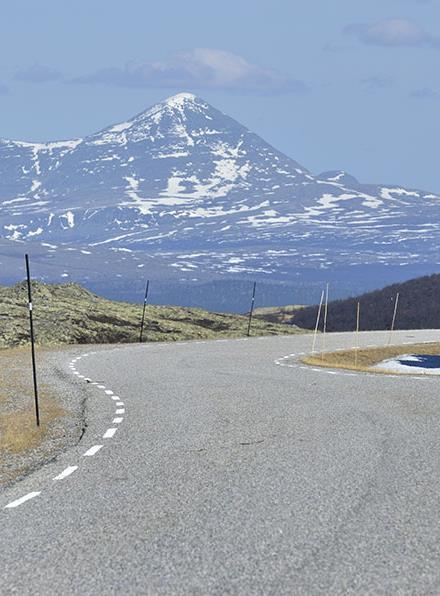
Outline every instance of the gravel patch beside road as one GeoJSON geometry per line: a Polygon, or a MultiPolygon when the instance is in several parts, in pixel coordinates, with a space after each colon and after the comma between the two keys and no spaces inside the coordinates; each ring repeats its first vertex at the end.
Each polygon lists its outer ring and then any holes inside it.
{"type": "Polygon", "coordinates": [[[39,349],[37,353],[37,360],[40,401],[41,427],[37,428],[35,421],[34,399],[30,353],[29,349],[0,350],[0,491],[9,485],[45,463],[53,459],[67,448],[76,444],[80,439],[84,430],[85,420],[84,414],[85,404],[85,394],[78,391],[71,378],[59,364],[60,350],[39,349]]]}

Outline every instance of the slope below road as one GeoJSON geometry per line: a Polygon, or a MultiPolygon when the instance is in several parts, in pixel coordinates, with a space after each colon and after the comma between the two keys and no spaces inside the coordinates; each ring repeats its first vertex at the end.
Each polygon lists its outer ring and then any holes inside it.
{"type": "MultiPolygon", "coordinates": [[[[0,494],[2,550],[2,592],[27,594],[156,593],[274,593],[281,594],[396,593],[434,593],[438,591],[440,552],[439,502],[440,458],[438,386],[435,379],[333,374],[304,367],[291,356],[288,367],[274,364],[285,355],[310,351],[311,337],[300,336],[112,347],[61,351],[58,364],[71,373],[73,389],[87,395],[87,429],[80,444],[43,468],[0,494]]],[[[401,343],[437,339],[438,331],[396,333],[395,340],[401,343]]],[[[339,334],[328,337],[327,349],[352,346],[353,334],[339,334]]],[[[362,333],[362,345],[384,342],[384,333],[362,333]]]]}

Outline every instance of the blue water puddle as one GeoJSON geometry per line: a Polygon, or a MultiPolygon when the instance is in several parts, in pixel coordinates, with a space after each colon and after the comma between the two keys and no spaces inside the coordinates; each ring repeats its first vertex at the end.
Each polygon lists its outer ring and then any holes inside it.
{"type": "Polygon", "coordinates": [[[440,372],[440,355],[419,355],[415,354],[417,355],[406,356],[402,358],[398,358],[396,359],[401,365],[415,368],[430,369],[438,369],[440,372]]]}

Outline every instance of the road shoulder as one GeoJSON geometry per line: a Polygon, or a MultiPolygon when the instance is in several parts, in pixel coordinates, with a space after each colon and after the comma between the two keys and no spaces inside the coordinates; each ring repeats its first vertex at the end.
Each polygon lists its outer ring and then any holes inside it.
{"type": "Polygon", "coordinates": [[[41,423],[40,428],[36,427],[30,351],[26,348],[0,350],[0,492],[31,472],[54,459],[68,448],[78,443],[84,431],[85,425],[85,392],[79,390],[63,363],[68,360],[67,349],[38,349],[37,354],[37,367],[39,386],[41,423]]]}

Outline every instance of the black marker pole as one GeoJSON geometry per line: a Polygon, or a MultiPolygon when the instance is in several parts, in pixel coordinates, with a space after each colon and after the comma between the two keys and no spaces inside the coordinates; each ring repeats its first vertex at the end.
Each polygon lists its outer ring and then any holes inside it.
{"type": "Polygon", "coordinates": [[[29,257],[27,253],[25,256],[27,278],[28,296],[29,319],[30,323],[31,348],[32,358],[33,376],[34,392],[35,408],[36,422],[37,426],[40,426],[39,406],[37,378],[36,368],[35,347],[34,337],[33,316],[32,291],[31,283],[29,261],[29,257]]]}
{"type": "Polygon", "coordinates": [[[142,343],[143,338],[143,334],[145,318],[146,307],[147,303],[149,287],[149,280],[147,280],[143,308],[143,312],[141,325],[140,334],[140,343],[142,343]]]}
{"type": "Polygon", "coordinates": [[[254,282],[253,288],[253,292],[252,297],[251,306],[249,314],[249,319],[248,326],[247,335],[249,338],[250,334],[251,326],[253,313],[255,300],[256,286],[256,282],[254,282]]]}

